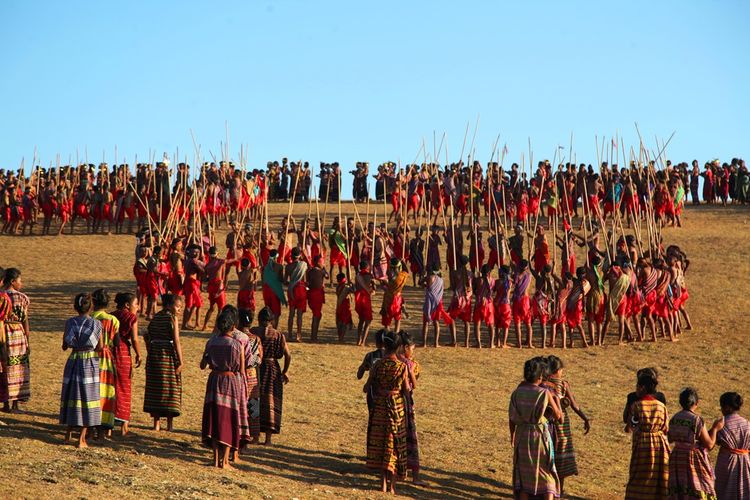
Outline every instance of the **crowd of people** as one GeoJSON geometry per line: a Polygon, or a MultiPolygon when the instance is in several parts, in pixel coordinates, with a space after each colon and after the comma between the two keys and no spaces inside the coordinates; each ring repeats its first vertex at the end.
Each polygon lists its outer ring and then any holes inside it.
{"type": "MultiPolygon", "coordinates": [[[[37,207],[44,216],[42,234],[58,219],[58,234],[83,218],[90,233],[136,231],[134,290],[117,293],[112,308],[108,291],[100,289],[74,297],[75,316],[66,322],[62,348],[71,351],[63,379],[60,421],[68,429],[66,439],[78,428],[78,446],[85,447],[89,428],[103,438],[118,424],[126,435],[130,418],[131,369],[142,364],[142,342],[146,345],[144,411],[151,414],[156,431],[164,418],[170,431],[181,407],[183,358],[180,331],[212,329],[199,365],[211,371],[206,387],[201,442],[213,450],[216,467],[229,467],[247,443],[270,442],[281,426],[283,395],[291,359],[286,340],[303,341],[304,314],[311,310],[310,342],[318,342],[322,319],[330,317],[340,343],[356,328],[356,344],[366,347],[375,312],[384,328],[376,333],[377,350],[367,354],[357,376],[370,372],[365,387],[369,411],[367,465],[382,472],[382,490],[389,491],[410,472],[415,483],[420,481],[414,397],[420,370],[414,355],[414,344],[441,346],[441,324],[449,329],[448,345],[541,348],[603,345],[611,332],[618,343],[677,339],[692,324],[685,306],[689,296],[685,278],[690,262],[684,249],[664,243],[665,227],[680,227],[688,190],[698,200],[686,164],[659,163],[658,159],[621,168],[602,161],[598,172],[586,165],[540,163],[528,177],[516,163],[506,172],[500,164],[410,165],[400,170],[391,161],[378,167],[376,193],[381,203],[369,203],[367,163],[356,165],[353,216],[342,213],[339,164],[321,165],[319,193],[312,198],[312,173],[307,164],[269,164],[269,172],[238,170],[230,162],[204,165],[198,178],[191,182],[189,165],[179,164],[174,185],[167,161],[138,167],[132,177],[127,165],[36,170],[30,178],[3,176],[3,232],[33,232],[37,207]],[[423,293],[421,339],[402,332],[408,316],[407,293],[423,293]],[[268,200],[288,200],[287,214],[272,228],[268,200]],[[237,280],[236,306],[227,303],[231,277],[237,280]],[[294,203],[307,202],[307,216],[291,216],[294,203]],[[323,201],[337,202],[337,213],[328,224],[329,204],[323,201]],[[263,301],[254,327],[258,291],[263,301]],[[323,314],[329,294],[334,313],[323,314]],[[138,334],[141,320],[148,322],[143,338],[138,334]],[[225,250],[218,249],[221,223],[225,250]],[[286,307],[286,329],[278,329],[286,307]]],[[[511,398],[510,419],[514,448],[514,489],[521,495],[560,496],[564,478],[577,473],[568,407],[590,426],[562,374],[562,363],[555,355],[527,362],[523,382],[511,398]]],[[[655,403],[656,374],[649,372],[626,409],[625,422],[635,438],[628,497],[655,498],[671,488],[698,488],[710,498],[707,482],[695,483],[696,474],[668,468],[684,466],[682,457],[666,464],[665,436],[682,444],[686,415],[667,427],[666,411],[655,403]]],[[[30,395],[28,297],[23,294],[19,269],[4,270],[0,314],[4,331],[1,400],[10,412],[30,395]]],[[[736,480],[736,491],[748,492],[747,420],[726,425],[742,404],[737,394],[721,398],[725,419],[707,431],[711,441],[704,441],[702,420],[693,419],[693,450],[723,442],[718,468],[733,478],[715,486],[720,498],[731,498],[720,489],[736,480]]],[[[747,202],[747,168],[741,159],[723,167],[712,161],[704,173],[704,199],[747,202]]],[[[678,443],[672,457],[690,450],[678,443]]]]}
{"type": "MultiPolygon", "coordinates": [[[[721,416],[708,427],[698,412],[700,400],[696,389],[688,387],[679,393],[680,410],[670,418],[665,395],[657,391],[658,375],[654,367],[638,370],[635,391],[628,395],[623,413],[625,432],[632,434],[631,458],[625,499],[750,499],[750,422],[738,413],[743,404],[743,397],[734,391],[722,394],[719,401],[721,416]],[[708,454],[715,446],[719,447],[716,465],[712,466],[708,454]]],[[[577,473],[574,448],[571,440],[568,407],[584,419],[584,430],[588,432],[590,423],[578,406],[563,375],[563,362],[555,356],[530,358],[524,365],[523,380],[510,397],[509,410],[510,439],[513,444],[513,488],[517,497],[554,499],[563,495],[564,478],[577,473]]]]}
{"type": "MultiPolygon", "coordinates": [[[[74,232],[76,222],[84,224],[87,232],[131,232],[149,219],[162,221],[176,206],[177,217],[188,218],[198,211],[203,218],[211,217],[219,224],[266,201],[307,202],[314,198],[320,201],[339,202],[343,173],[338,163],[321,162],[317,173],[307,162],[269,161],[265,170],[240,168],[230,161],[203,163],[193,182],[189,164],[179,163],[172,169],[166,155],[163,162],[137,164],[133,171],[129,165],[87,164],[43,168],[37,165],[28,177],[23,170],[0,170],[0,220],[3,234],[33,234],[37,225],[41,225],[40,234],[74,232]]],[[[646,166],[633,160],[627,168],[608,167],[605,161],[597,174],[590,165],[559,164],[555,173],[548,163],[540,163],[535,175],[527,174],[517,163],[499,176],[497,163],[491,165],[494,188],[483,180],[482,167],[475,161],[469,166],[462,162],[448,165],[441,171],[438,164],[409,165],[404,170],[392,161],[380,164],[374,177],[376,200],[398,199],[416,213],[413,196],[427,197],[428,208],[441,191],[447,191],[465,219],[469,197],[489,203],[490,193],[506,192],[506,203],[497,205],[510,212],[533,213],[535,204],[545,204],[559,212],[578,211],[580,197],[592,194],[618,205],[623,216],[650,200],[664,206],[662,215],[674,221],[689,195],[693,203],[745,203],[749,201],[750,175],[744,160],[733,157],[730,163],[713,160],[700,169],[698,161],[673,165],[668,160],[663,167],[668,176],[666,189],[658,188],[662,180],[653,177],[655,159],[646,166]],[[615,186],[614,192],[606,189],[610,179],[615,186]],[[542,187],[542,179],[557,188],[542,187]]],[[[358,162],[352,172],[352,197],[357,202],[365,202],[370,196],[369,162],[358,162]]]]}

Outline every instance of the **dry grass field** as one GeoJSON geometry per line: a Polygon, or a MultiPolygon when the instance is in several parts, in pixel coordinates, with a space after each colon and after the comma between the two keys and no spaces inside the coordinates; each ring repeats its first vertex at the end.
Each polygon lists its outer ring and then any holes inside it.
{"type": "MultiPolygon", "coordinates": [[[[63,443],[63,430],[57,422],[62,372],[68,354],[59,350],[64,320],[72,315],[73,294],[103,286],[114,292],[133,288],[132,265],[134,239],[129,236],[74,236],[0,238],[0,266],[22,268],[25,291],[31,298],[32,398],[21,415],[0,415],[5,425],[0,427],[0,493],[4,497],[93,497],[258,498],[378,497],[378,478],[364,467],[367,410],[361,382],[355,379],[356,369],[366,351],[354,345],[354,331],[345,346],[334,343],[333,299],[328,301],[322,324],[322,344],[290,344],[293,358],[285,393],[282,433],[271,448],[251,447],[236,471],[222,471],[208,467],[211,452],[200,445],[200,426],[206,374],[197,365],[208,334],[184,331],[183,414],[175,422],[175,432],[152,432],[148,416],[142,412],[144,367],[134,374],[132,434],[81,451],[63,443]]],[[[677,410],[677,392],[686,385],[696,386],[703,398],[701,410],[707,421],[718,416],[718,395],[729,389],[750,395],[746,369],[750,354],[747,315],[750,298],[750,215],[747,207],[688,207],[683,229],[666,229],[665,242],[680,244],[692,260],[687,276],[691,297],[687,305],[695,330],[683,334],[679,343],[612,345],[601,348],[553,351],[567,363],[566,374],[583,408],[593,418],[591,434],[583,436],[581,421],[572,415],[581,475],[565,482],[568,495],[575,498],[615,498],[623,496],[628,471],[630,437],[622,432],[621,413],[626,394],[633,389],[636,368],[657,366],[671,414],[677,410]]],[[[399,494],[421,498],[511,497],[512,464],[507,422],[508,397],[521,378],[523,360],[543,351],[447,348],[418,350],[416,355],[424,369],[415,397],[425,486],[400,485],[399,494]]],[[[405,298],[412,314],[402,327],[417,334],[421,325],[422,292],[408,287],[405,298]]],[[[275,221],[287,210],[285,204],[272,207],[275,221]]],[[[235,302],[236,280],[233,276],[229,297],[235,302]]],[[[295,205],[300,216],[307,206],[295,205]]]]}

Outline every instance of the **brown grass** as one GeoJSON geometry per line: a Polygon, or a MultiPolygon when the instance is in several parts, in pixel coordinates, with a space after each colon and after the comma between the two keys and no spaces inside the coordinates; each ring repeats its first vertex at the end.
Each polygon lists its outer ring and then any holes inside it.
{"type": "MultiPolygon", "coordinates": [[[[0,415],[2,444],[0,493],[32,497],[156,496],[161,497],[376,497],[377,478],[364,467],[366,404],[355,371],[365,351],[352,345],[334,345],[333,300],[328,301],[323,321],[323,345],[293,344],[290,382],[286,389],[282,432],[273,448],[254,447],[247,451],[238,471],[226,472],[209,468],[210,452],[199,445],[200,423],[206,374],[198,369],[198,359],[208,335],[185,331],[183,345],[186,359],[183,412],[173,433],[150,431],[148,416],[141,411],[144,386],[144,368],[136,372],[133,393],[133,432],[126,438],[115,437],[112,442],[81,451],[65,445],[57,417],[62,372],[67,355],[59,349],[63,323],[72,314],[71,299],[76,292],[103,286],[115,291],[132,288],[133,238],[125,236],[77,236],[0,238],[3,267],[20,266],[31,302],[32,352],[32,397],[24,415],[0,415]]],[[[693,261],[687,278],[692,299],[687,304],[696,328],[674,345],[666,342],[565,351],[566,373],[584,410],[594,419],[591,434],[583,437],[580,422],[573,416],[581,476],[566,482],[569,495],[587,498],[621,498],[627,478],[630,439],[619,424],[624,397],[633,387],[637,367],[658,366],[671,413],[677,410],[677,391],[688,384],[698,388],[703,398],[702,412],[708,421],[718,415],[717,398],[725,390],[748,391],[745,365],[750,356],[746,315],[750,286],[750,229],[748,208],[713,208],[688,209],[684,229],[666,231],[667,242],[682,245],[693,261]]],[[[400,486],[401,494],[426,498],[511,497],[512,462],[507,426],[507,399],[520,378],[521,366],[532,352],[443,348],[417,351],[423,370],[416,396],[422,463],[428,487],[400,486]]],[[[412,316],[403,327],[417,334],[420,327],[422,292],[409,288],[406,293],[412,316]]],[[[274,206],[275,220],[286,211],[285,206],[274,206]]],[[[300,214],[306,207],[297,204],[295,211],[300,214]]],[[[236,282],[229,299],[233,303],[236,282]]]]}

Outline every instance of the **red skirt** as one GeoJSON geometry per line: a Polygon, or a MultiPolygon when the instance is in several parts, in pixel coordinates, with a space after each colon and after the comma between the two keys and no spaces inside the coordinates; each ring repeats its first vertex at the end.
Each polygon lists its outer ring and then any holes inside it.
{"type": "Polygon", "coordinates": [[[510,327],[512,320],[512,310],[510,304],[506,303],[496,303],[494,304],[495,308],[495,323],[497,328],[506,329],[510,327]]]}
{"type": "Polygon", "coordinates": [[[449,306],[448,313],[453,320],[460,319],[465,322],[471,322],[472,316],[471,299],[467,300],[465,304],[461,305],[458,297],[454,296],[449,306]]]}
{"type": "Polygon", "coordinates": [[[200,291],[200,281],[199,281],[193,277],[187,277],[183,286],[183,291],[185,298],[185,306],[188,308],[196,307],[200,308],[203,304],[203,303],[200,291]]]}
{"type": "Polygon", "coordinates": [[[583,304],[582,300],[578,300],[572,308],[568,308],[565,313],[566,319],[567,324],[569,328],[575,328],[581,325],[582,320],[583,316],[583,304]]]}
{"type": "MultiPolygon", "coordinates": [[[[403,302],[403,298],[401,294],[397,294],[393,299],[391,303],[389,308],[381,314],[383,327],[384,326],[388,327],[392,321],[400,321],[402,317],[401,309],[403,302]]],[[[338,309],[337,311],[337,319],[338,317],[338,309]]],[[[346,303],[348,301],[343,301],[346,303]]],[[[348,314],[351,316],[351,313],[348,314]]]]}
{"type": "Polygon", "coordinates": [[[344,253],[336,246],[332,246],[330,253],[330,262],[331,266],[336,265],[340,267],[346,267],[347,263],[344,253]]]}
{"type": "Polygon", "coordinates": [[[291,293],[289,291],[287,294],[289,308],[304,313],[307,309],[307,295],[306,284],[304,281],[300,281],[292,288],[291,293]]]}
{"type": "Polygon", "coordinates": [[[433,323],[441,320],[447,325],[453,324],[453,320],[449,314],[444,310],[442,299],[438,305],[432,313],[429,318],[423,313],[423,323],[433,323]]]}
{"type": "Polygon", "coordinates": [[[226,293],[224,288],[223,290],[223,282],[219,280],[211,280],[208,284],[207,289],[209,301],[210,306],[217,305],[220,312],[226,304],[226,293]]]}
{"type": "Polygon", "coordinates": [[[487,300],[481,301],[478,300],[474,307],[473,316],[473,322],[476,323],[484,322],[488,326],[495,324],[494,311],[494,305],[491,300],[487,300]]]}
{"type": "Polygon", "coordinates": [[[277,318],[281,315],[281,303],[278,297],[268,285],[264,283],[262,289],[263,299],[265,306],[269,307],[273,313],[277,318]]]}
{"type": "Polygon", "coordinates": [[[245,309],[251,311],[255,311],[256,307],[255,302],[255,297],[254,289],[248,290],[239,290],[237,300],[238,309],[245,309]]]}
{"type": "Polygon", "coordinates": [[[322,309],[325,302],[325,293],[324,288],[312,288],[307,291],[307,302],[312,312],[313,318],[318,318],[322,317],[322,309]]]}
{"type": "Polygon", "coordinates": [[[528,296],[524,295],[518,299],[513,301],[512,308],[513,319],[515,323],[531,323],[531,315],[530,300],[528,296]]]}
{"type": "Polygon", "coordinates": [[[349,300],[343,300],[338,306],[336,312],[336,316],[337,324],[349,325],[353,323],[352,319],[351,306],[349,300]]]}
{"type": "Polygon", "coordinates": [[[355,310],[360,320],[365,321],[372,321],[373,315],[371,300],[371,294],[364,290],[357,290],[355,293],[355,310]]]}

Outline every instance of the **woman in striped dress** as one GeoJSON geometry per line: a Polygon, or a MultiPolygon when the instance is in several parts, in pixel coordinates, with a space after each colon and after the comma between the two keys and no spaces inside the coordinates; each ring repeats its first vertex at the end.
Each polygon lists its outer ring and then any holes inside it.
{"type": "Polygon", "coordinates": [[[554,446],[545,415],[549,408],[555,421],[562,417],[559,408],[551,403],[552,395],[541,385],[546,365],[539,357],[525,361],[524,368],[524,380],[511,395],[509,407],[509,420],[510,436],[513,447],[513,490],[520,499],[527,499],[531,496],[541,496],[548,500],[560,495],[559,481],[554,462],[554,446]]]}
{"type": "Polygon", "coordinates": [[[708,431],[703,419],[694,412],[698,408],[699,396],[694,388],[686,388],[679,394],[679,399],[682,410],[674,415],[670,421],[668,439],[675,444],[670,457],[669,468],[669,498],[680,499],[696,498],[706,500],[716,499],[714,484],[714,473],[707,453],[714,447],[717,432],[724,419],[718,419],[708,431]]]}
{"type": "Polygon", "coordinates": [[[92,294],[92,299],[94,311],[91,316],[102,324],[102,332],[99,344],[99,372],[101,407],[101,421],[99,438],[103,437],[101,431],[106,432],[107,436],[111,435],[111,431],[114,427],[115,419],[116,381],[114,354],[114,346],[117,342],[117,338],[120,325],[117,318],[105,312],[109,304],[109,296],[105,289],[97,289],[92,294]]]}
{"type": "Polygon", "coordinates": [[[658,382],[652,373],[643,373],[638,379],[636,390],[639,399],[631,405],[629,415],[630,420],[629,424],[633,432],[629,479],[626,488],[626,499],[662,499],[667,498],[668,494],[669,457],[670,451],[666,436],[669,419],[666,406],[656,398],[656,387],[658,382]]]}
{"type": "Polygon", "coordinates": [[[576,459],[576,452],[573,444],[571,424],[568,408],[572,409],[584,422],[584,435],[590,431],[590,422],[588,418],[580,408],[573,394],[568,381],[563,378],[564,364],[559,357],[552,355],[547,357],[548,370],[549,374],[546,378],[545,384],[553,390],[558,397],[561,405],[562,419],[554,422],[556,438],[554,460],[560,483],[560,494],[563,495],[565,478],[574,475],[578,475],[578,471],[576,459]]]}
{"type": "Polygon", "coordinates": [[[259,326],[252,329],[252,333],[258,337],[262,344],[263,358],[259,368],[260,416],[260,432],[265,434],[265,445],[272,445],[272,435],[280,433],[283,399],[283,387],[289,380],[287,374],[291,360],[291,356],[284,335],[273,328],[271,324],[274,320],[274,315],[269,307],[265,307],[258,315],[259,326]],[[280,367],[278,360],[284,357],[284,368],[280,367]]]}
{"type": "Polygon", "coordinates": [[[750,499],[750,422],[738,414],[743,404],[743,398],[736,392],[723,393],[720,399],[720,403],[724,424],[717,434],[716,442],[720,447],[716,464],[716,490],[719,500],[746,500],[750,499]]]}
{"type": "Polygon", "coordinates": [[[407,423],[403,393],[407,385],[408,370],[407,365],[398,359],[397,352],[400,345],[399,336],[393,332],[386,332],[383,339],[385,351],[382,359],[374,364],[363,390],[366,394],[371,389],[374,395],[374,407],[369,419],[367,437],[367,467],[381,471],[381,491],[395,494],[395,484],[406,477],[407,469],[407,423]]]}
{"type": "Polygon", "coordinates": [[[20,270],[13,268],[8,268],[4,274],[2,291],[10,302],[10,310],[4,321],[4,331],[0,332],[0,345],[2,352],[2,364],[3,372],[0,376],[0,401],[4,403],[4,412],[19,412],[19,402],[27,402],[30,398],[29,325],[28,316],[29,298],[20,291],[23,285],[20,270]]]}
{"type": "Polygon", "coordinates": [[[182,390],[181,374],[183,367],[183,357],[180,340],[180,330],[178,320],[184,306],[184,297],[165,293],[162,297],[162,310],[155,314],[148,326],[146,341],[147,348],[145,393],[144,398],[144,412],[149,413],[153,419],[153,430],[160,431],[161,418],[167,418],[167,427],[168,431],[173,431],[173,419],[181,414],[182,390]]]}
{"type": "Polygon", "coordinates": [[[412,479],[415,484],[424,484],[419,480],[420,464],[419,449],[413,392],[416,387],[420,372],[420,365],[413,357],[415,346],[414,342],[409,334],[405,332],[400,332],[400,336],[402,353],[398,359],[407,366],[407,378],[403,393],[407,426],[407,468],[412,471],[412,479]]]}
{"type": "Polygon", "coordinates": [[[101,425],[101,411],[99,369],[99,343],[102,332],[102,324],[88,315],[92,306],[91,294],[78,294],[74,301],[74,307],[78,315],[66,321],[62,344],[62,350],[72,349],[65,366],[62,387],[59,420],[61,425],[67,426],[65,438],[65,443],[69,442],[74,428],[81,428],[77,448],[87,448],[86,436],[87,429],[101,425]]]}
{"type": "MultiPolygon", "coordinates": [[[[250,440],[247,413],[247,399],[245,383],[245,363],[243,346],[232,337],[237,321],[237,312],[233,306],[230,310],[226,308],[218,315],[216,322],[216,333],[208,340],[200,364],[201,370],[210,367],[211,371],[206,384],[202,423],[202,443],[213,448],[214,467],[232,468],[229,462],[230,450],[238,450],[250,440]]],[[[238,458],[235,453],[234,460],[238,458]]]]}
{"type": "Polygon", "coordinates": [[[256,335],[251,332],[250,326],[252,323],[253,313],[245,308],[238,311],[239,319],[239,328],[248,340],[244,345],[245,361],[245,375],[247,387],[248,404],[248,415],[251,440],[249,444],[257,444],[259,440],[260,430],[260,391],[257,372],[263,358],[263,348],[260,340],[256,335]]]}
{"type": "Polygon", "coordinates": [[[119,322],[119,342],[115,347],[116,386],[115,417],[115,422],[121,424],[121,432],[123,436],[128,433],[131,410],[131,393],[133,366],[131,354],[131,345],[135,353],[135,369],[141,366],[141,357],[138,330],[138,319],[137,314],[139,305],[135,294],[128,292],[116,294],[115,301],[117,308],[112,314],[119,322]]]}

